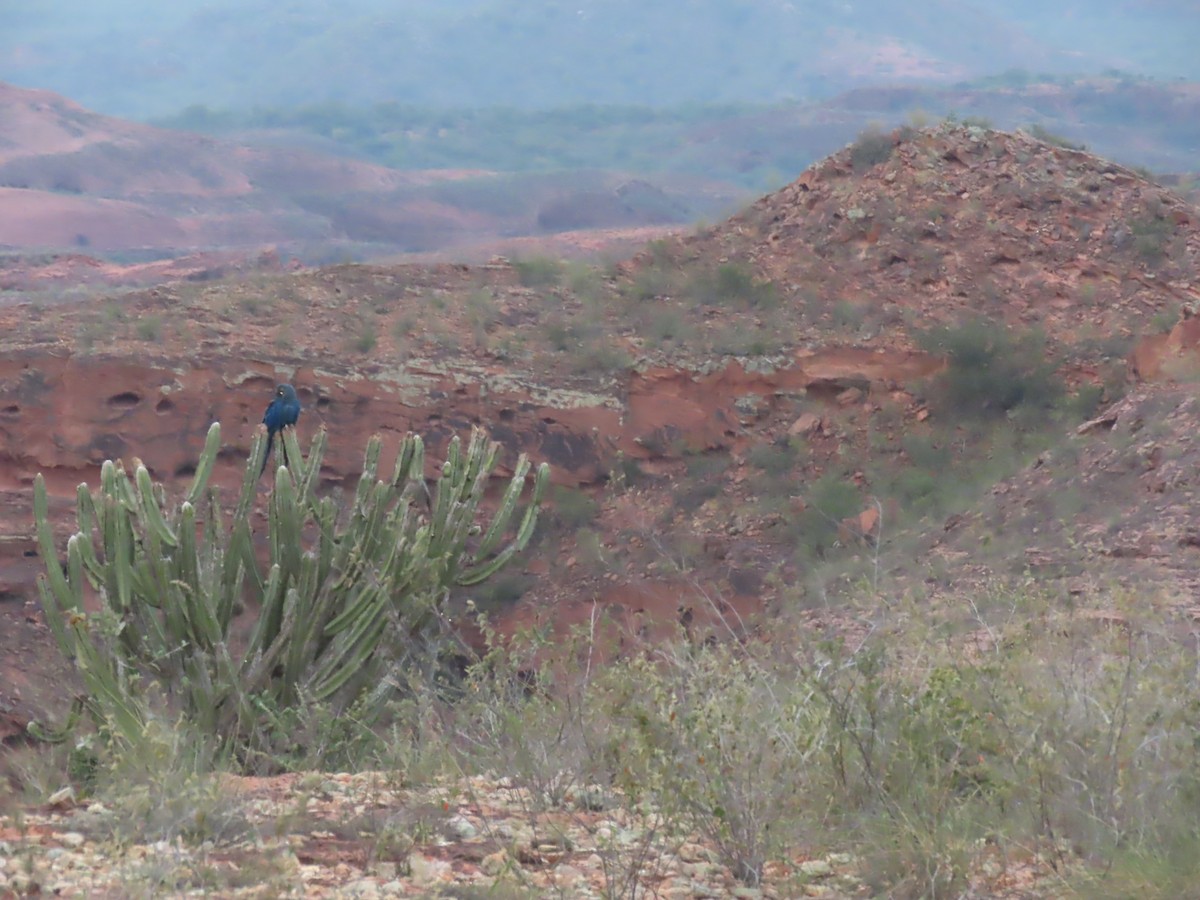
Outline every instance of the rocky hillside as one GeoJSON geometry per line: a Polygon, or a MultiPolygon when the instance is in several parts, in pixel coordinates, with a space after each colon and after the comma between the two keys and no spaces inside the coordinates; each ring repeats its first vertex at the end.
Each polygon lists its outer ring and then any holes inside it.
{"type": "Polygon", "coordinates": [[[1057,446],[1038,455],[1031,465],[995,486],[965,515],[952,517],[943,532],[930,536],[929,551],[933,557],[960,560],[949,586],[960,587],[965,579],[985,583],[996,578],[1030,575],[1047,588],[1085,600],[1116,594],[1167,596],[1176,610],[1192,618],[1200,613],[1194,599],[1200,584],[1200,523],[1195,512],[1197,458],[1194,437],[1200,424],[1200,404],[1191,385],[1141,385],[1057,446]]]}
{"type": "Polygon", "coordinates": [[[103,458],[139,456],[168,485],[189,476],[209,421],[221,419],[227,442],[215,480],[233,483],[274,380],[296,382],[305,406],[301,436],[324,424],[332,435],[324,478],[329,490],[353,484],[368,434],[421,431],[436,461],[450,435],[482,422],[509,448],[551,462],[556,486],[540,544],[524,570],[475,600],[512,624],[544,619],[559,627],[588,620],[599,603],[616,629],[649,636],[680,621],[825,600],[830,566],[847,575],[887,568],[876,547],[902,546],[912,576],[911,536],[941,531],[951,511],[967,511],[985,490],[1125,388],[1126,356],[1136,346],[1189,359],[1188,319],[1166,338],[1159,335],[1198,294],[1193,278],[1200,251],[1196,210],[1160,186],[1089,154],[971,126],[865,137],[727,222],[689,237],[660,240],[628,262],[605,269],[535,258],[478,265],[338,266],[317,271],[173,284],[75,308],[26,304],[0,311],[5,361],[0,376],[0,485],[6,532],[0,536],[1,612],[26,630],[11,638],[10,668],[29,673],[41,665],[30,588],[40,562],[30,554],[29,484],[44,471],[65,528],[78,481],[93,481],[103,458]],[[975,321],[986,361],[1001,357],[1031,368],[1000,372],[1021,390],[995,407],[946,404],[961,329],[975,321]]]}
{"type": "Polygon", "coordinates": [[[682,266],[713,259],[743,262],[786,294],[810,299],[797,324],[826,333],[839,308],[863,321],[855,342],[867,346],[893,343],[904,335],[903,323],[949,321],[968,313],[998,318],[1012,325],[1041,326],[1054,341],[1069,344],[1086,339],[1128,337],[1144,330],[1149,316],[1174,304],[1200,302],[1200,221],[1195,207],[1141,175],[1083,151],[1062,148],[1022,133],[1002,133],[978,127],[944,127],[933,130],[867,134],[845,150],[813,166],[794,182],[721,225],[679,243],[678,256],[682,266]]]}

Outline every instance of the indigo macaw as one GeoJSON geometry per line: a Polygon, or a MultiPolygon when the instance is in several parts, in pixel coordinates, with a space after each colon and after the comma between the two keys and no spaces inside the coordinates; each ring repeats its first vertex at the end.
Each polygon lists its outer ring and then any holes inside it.
{"type": "MultiPolygon", "coordinates": [[[[301,411],[301,406],[295,390],[290,384],[281,384],[276,389],[274,398],[268,406],[262,421],[268,431],[268,441],[260,475],[265,471],[272,449],[275,437],[284,427],[295,426],[301,411]]],[[[284,451],[284,464],[288,464],[285,446],[284,451]]]]}

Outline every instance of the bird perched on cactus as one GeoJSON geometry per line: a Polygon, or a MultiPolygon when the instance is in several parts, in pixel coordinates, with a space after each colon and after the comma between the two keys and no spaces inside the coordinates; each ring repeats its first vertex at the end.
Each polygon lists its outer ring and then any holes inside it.
{"type": "MultiPolygon", "coordinates": [[[[296,391],[291,384],[281,384],[276,389],[274,398],[268,406],[262,421],[268,431],[268,440],[260,473],[260,477],[265,470],[270,457],[275,437],[284,427],[295,426],[301,411],[301,406],[296,391]]],[[[289,464],[285,445],[283,449],[285,466],[289,464]]]]}

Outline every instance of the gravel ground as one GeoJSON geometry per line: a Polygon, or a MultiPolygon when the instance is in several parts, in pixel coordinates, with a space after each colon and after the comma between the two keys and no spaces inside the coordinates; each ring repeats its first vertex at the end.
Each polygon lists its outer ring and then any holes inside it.
{"type": "Polygon", "coordinates": [[[383,772],[348,775],[289,775],[270,778],[223,777],[199,802],[179,805],[186,813],[152,810],[139,815],[93,802],[77,803],[65,793],[46,806],[0,816],[0,896],[36,894],[70,897],[205,896],[254,897],[609,897],[713,898],[862,897],[869,893],[855,875],[855,859],[845,854],[771,861],[759,885],[740,883],[711,846],[694,838],[666,834],[652,814],[634,814],[596,791],[568,798],[549,811],[536,811],[528,794],[503,780],[475,777],[419,789],[404,788],[383,772]]]}

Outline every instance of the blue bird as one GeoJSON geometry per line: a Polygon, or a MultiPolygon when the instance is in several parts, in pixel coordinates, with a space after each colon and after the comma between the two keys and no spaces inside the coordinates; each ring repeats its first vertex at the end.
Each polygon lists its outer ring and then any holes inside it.
{"type": "MultiPolygon", "coordinates": [[[[267,408],[262,421],[268,431],[268,441],[260,473],[260,477],[265,470],[271,455],[275,435],[285,427],[296,425],[301,411],[301,406],[295,390],[290,384],[281,384],[277,388],[273,399],[267,408]]],[[[284,447],[284,465],[288,464],[286,447],[284,447]]]]}

